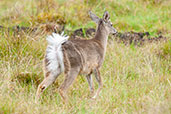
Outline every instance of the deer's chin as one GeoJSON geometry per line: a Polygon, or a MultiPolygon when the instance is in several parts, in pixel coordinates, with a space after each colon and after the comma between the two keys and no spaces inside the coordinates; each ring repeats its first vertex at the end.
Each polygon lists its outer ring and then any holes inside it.
{"type": "Polygon", "coordinates": [[[112,35],[116,35],[118,33],[116,32],[117,33],[112,33],[112,35]]]}

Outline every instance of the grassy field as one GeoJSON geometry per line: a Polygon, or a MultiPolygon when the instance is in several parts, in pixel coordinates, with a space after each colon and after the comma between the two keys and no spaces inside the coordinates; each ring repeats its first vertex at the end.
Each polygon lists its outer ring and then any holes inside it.
{"type": "MultiPolygon", "coordinates": [[[[5,114],[12,113],[21,114],[25,113],[30,114],[68,114],[72,113],[85,114],[103,114],[138,113],[171,114],[171,13],[170,0],[98,0],[100,1],[92,0],[39,0],[0,0],[0,25],[6,27],[12,27],[16,25],[30,27],[40,27],[46,23],[52,23],[65,24],[65,28],[72,31],[78,28],[92,27],[95,28],[95,24],[90,19],[87,12],[91,10],[99,16],[101,17],[104,11],[108,10],[111,16],[111,20],[115,28],[120,32],[134,31],[139,32],[149,32],[151,36],[156,36],[160,33],[168,39],[165,41],[147,43],[141,46],[128,45],[127,46],[112,39],[109,40],[105,60],[101,70],[104,85],[99,97],[94,100],[90,99],[88,84],[84,76],[79,76],[68,92],[69,100],[70,103],[64,104],[58,92],[58,88],[64,79],[63,74],[58,78],[55,83],[44,92],[40,101],[36,103],[35,100],[35,95],[38,84],[43,80],[42,62],[47,44],[46,37],[49,32],[42,31],[41,29],[30,34],[23,32],[18,35],[14,34],[15,31],[0,30],[0,114],[5,114]]],[[[96,89],[97,88],[97,84],[94,80],[96,89]]]]}

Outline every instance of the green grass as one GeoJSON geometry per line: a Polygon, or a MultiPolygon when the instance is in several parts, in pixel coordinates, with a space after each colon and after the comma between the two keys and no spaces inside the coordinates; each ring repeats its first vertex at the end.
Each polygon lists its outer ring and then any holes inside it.
{"type": "Polygon", "coordinates": [[[131,30],[139,32],[140,31],[147,31],[153,34],[158,33],[156,32],[170,33],[171,25],[170,17],[171,13],[171,9],[169,4],[171,3],[169,0],[152,0],[150,2],[143,0],[136,1],[132,0],[117,0],[109,1],[111,0],[90,1],[92,2],[84,1],[80,1],[78,0],[65,2],[67,1],[53,0],[43,0],[38,2],[26,0],[24,3],[22,0],[14,1],[16,0],[10,0],[11,2],[3,0],[1,4],[2,8],[1,7],[0,12],[1,19],[0,21],[2,25],[8,26],[17,25],[33,26],[38,24],[49,22],[57,22],[59,23],[64,21],[67,25],[66,28],[70,29],[74,29],[82,27],[95,27],[95,24],[92,24],[88,15],[88,11],[91,10],[99,16],[101,16],[105,10],[108,10],[111,16],[111,20],[114,24],[118,31],[129,31],[131,30]],[[155,1],[160,1],[156,3],[155,1]],[[8,8],[8,6],[12,8],[8,8]]]}
{"type": "MultiPolygon", "coordinates": [[[[66,23],[66,29],[71,30],[82,27],[95,27],[95,25],[90,19],[87,13],[90,9],[99,16],[102,16],[104,11],[108,10],[111,16],[111,20],[118,31],[136,31],[138,32],[149,31],[151,35],[157,35],[160,31],[167,39],[167,41],[148,43],[138,47],[133,45],[127,46],[114,40],[110,39],[108,45],[104,63],[101,69],[101,73],[103,80],[103,88],[98,98],[94,100],[90,99],[90,94],[87,81],[84,76],[79,76],[68,92],[70,104],[64,104],[58,92],[58,88],[65,78],[62,74],[55,83],[51,86],[43,93],[42,98],[39,102],[35,103],[35,95],[38,85],[43,79],[43,75],[42,62],[47,44],[45,38],[48,33],[41,31],[37,31],[31,34],[21,33],[19,37],[12,31],[8,32],[0,32],[0,113],[4,114],[13,113],[26,113],[30,114],[35,113],[66,114],[70,113],[87,114],[104,114],[108,113],[112,114],[129,113],[160,113],[167,114],[171,113],[171,33],[171,22],[170,17],[171,9],[169,5],[170,1],[168,0],[137,0],[102,0],[98,1],[94,0],[90,1],[68,0],[70,1],[56,0],[48,0],[48,2],[42,1],[18,0],[16,3],[16,0],[2,0],[0,3],[0,24],[6,27],[10,27],[16,25],[38,27],[45,23],[66,23]]],[[[98,86],[94,80],[96,89],[98,86]]]]}

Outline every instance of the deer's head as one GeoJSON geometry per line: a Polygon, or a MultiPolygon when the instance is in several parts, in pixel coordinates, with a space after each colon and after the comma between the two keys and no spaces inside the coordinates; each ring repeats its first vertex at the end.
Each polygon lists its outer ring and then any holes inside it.
{"type": "Polygon", "coordinates": [[[117,31],[113,26],[111,21],[110,20],[110,16],[108,12],[106,11],[104,12],[103,17],[104,18],[100,18],[94,14],[90,11],[89,10],[89,14],[92,20],[97,24],[98,24],[98,27],[105,29],[105,31],[109,34],[113,34],[117,33],[117,31]]]}

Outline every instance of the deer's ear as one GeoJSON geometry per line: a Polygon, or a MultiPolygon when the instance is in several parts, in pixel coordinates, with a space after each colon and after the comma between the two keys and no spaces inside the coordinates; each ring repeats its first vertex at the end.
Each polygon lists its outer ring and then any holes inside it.
{"type": "Polygon", "coordinates": [[[98,24],[99,20],[100,20],[98,16],[97,16],[93,13],[90,11],[89,10],[89,14],[91,18],[94,22],[98,24]]]}
{"type": "Polygon", "coordinates": [[[105,11],[103,17],[104,20],[107,21],[110,19],[110,15],[109,15],[108,11],[105,11]]]}

